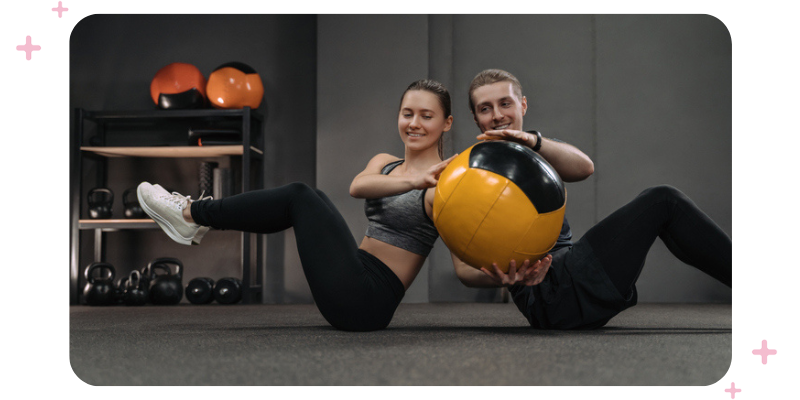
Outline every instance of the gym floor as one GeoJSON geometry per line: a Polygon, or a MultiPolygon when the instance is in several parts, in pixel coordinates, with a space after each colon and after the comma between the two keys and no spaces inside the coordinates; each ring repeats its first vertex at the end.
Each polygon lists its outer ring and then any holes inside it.
{"type": "Polygon", "coordinates": [[[329,326],[314,305],[196,305],[124,307],[70,306],[70,355],[73,372],[90,385],[515,385],[711,385],[723,377],[731,364],[731,304],[640,304],[618,315],[604,328],[591,331],[562,331],[532,330],[513,304],[491,303],[403,303],[386,330],[365,333],[341,332],[329,326]]]}

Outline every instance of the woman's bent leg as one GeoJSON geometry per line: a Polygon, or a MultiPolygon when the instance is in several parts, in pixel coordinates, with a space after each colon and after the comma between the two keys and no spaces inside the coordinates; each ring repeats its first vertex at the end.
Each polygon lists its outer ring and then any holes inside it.
{"type": "MultiPolygon", "coordinates": [[[[299,256],[314,299],[323,316],[335,327],[348,330],[369,330],[383,328],[389,322],[372,324],[373,320],[382,319],[369,311],[370,303],[383,303],[375,294],[389,291],[374,287],[374,282],[359,256],[357,243],[344,219],[327,197],[321,192],[301,183],[293,183],[279,188],[253,191],[218,200],[196,201],[191,206],[192,216],[198,224],[210,226],[220,229],[231,229],[259,233],[273,233],[292,227],[295,234],[299,256]]],[[[395,312],[393,307],[387,319],[395,312]]]]}

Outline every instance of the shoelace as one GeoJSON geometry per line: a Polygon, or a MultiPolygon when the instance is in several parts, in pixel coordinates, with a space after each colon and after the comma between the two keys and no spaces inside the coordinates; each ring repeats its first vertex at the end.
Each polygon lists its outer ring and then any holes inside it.
{"type": "MultiPolygon", "coordinates": [[[[191,200],[191,195],[185,196],[177,192],[173,192],[171,198],[170,196],[167,200],[175,205],[178,210],[183,210],[191,200]]],[[[203,197],[205,191],[202,191],[199,200],[213,200],[212,196],[203,197]]]]}
{"type": "MultiPolygon", "coordinates": [[[[203,196],[205,192],[203,191],[202,191],[199,197],[198,201],[205,200],[213,200],[213,198],[212,196],[208,196],[204,197],[203,196]]],[[[189,196],[187,196],[187,199],[191,197],[189,196]]]]}
{"type": "Polygon", "coordinates": [[[191,198],[191,196],[184,196],[177,192],[172,192],[172,195],[162,195],[162,197],[166,202],[171,204],[175,208],[178,210],[182,210],[186,205],[191,198]]]}

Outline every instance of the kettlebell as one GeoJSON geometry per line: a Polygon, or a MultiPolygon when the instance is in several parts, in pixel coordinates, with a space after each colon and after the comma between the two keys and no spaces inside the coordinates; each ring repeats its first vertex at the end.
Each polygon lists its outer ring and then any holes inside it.
{"type": "Polygon", "coordinates": [[[160,275],[156,272],[159,270],[163,271],[167,275],[171,274],[171,270],[168,265],[164,264],[158,264],[152,265],[152,268],[149,263],[148,265],[142,268],[140,272],[141,274],[141,278],[145,284],[149,287],[149,283],[154,279],[160,275]]]}
{"type": "Polygon", "coordinates": [[[115,286],[115,304],[122,304],[124,301],[124,297],[127,291],[127,285],[129,277],[126,276],[121,278],[115,286]]]}
{"type": "Polygon", "coordinates": [[[213,292],[214,282],[211,278],[199,277],[191,280],[187,285],[185,291],[186,298],[193,304],[210,304],[214,299],[213,292]]]}
{"type": "Polygon", "coordinates": [[[150,262],[146,268],[146,275],[149,279],[149,298],[152,304],[161,305],[171,305],[178,304],[181,300],[183,296],[182,273],[182,264],[177,258],[158,258],[150,262]],[[154,270],[160,266],[165,266],[170,272],[169,274],[154,275],[154,270]],[[175,274],[171,273],[169,265],[175,265],[175,274]]]}
{"type": "Polygon", "coordinates": [[[144,281],[140,272],[134,269],[127,280],[127,289],[124,298],[124,303],[129,306],[140,306],[147,303],[149,296],[149,292],[146,284],[144,281]]]}
{"type": "Polygon", "coordinates": [[[90,190],[87,196],[89,206],[88,210],[90,219],[107,219],[111,217],[112,213],[112,208],[114,196],[112,191],[107,188],[95,188],[90,190]]]}
{"type": "Polygon", "coordinates": [[[110,305],[114,303],[116,294],[113,283],[115,272],[114,268],[111,264],[99,262],[96,262],[89,265],[85,270],[85,276],[87,283],[84,289],[83,294],[87,304],[95,306],[104,305],[110,305]],[[96,278],[93,273],[96,270],[102,270],[107,271],[107,276],[96,278]]]}
{"type": "Polygon", "coordinates": [[[138,199],[135,195],[133,199],[129,199],[129,194],[134,193],[136,189],[132,188],[126,190],[123,194],[124,216],[129,219],[140,219],[145,218],[145,213],[139,203],[138,199]]]}
{"type": "Polygon", "coordinates": [[[236,278],[223,278],[218,280],[214,287],[214,299],[221,304],[235,304],[242,300],[242,284],[240,280],[236,278]]]}

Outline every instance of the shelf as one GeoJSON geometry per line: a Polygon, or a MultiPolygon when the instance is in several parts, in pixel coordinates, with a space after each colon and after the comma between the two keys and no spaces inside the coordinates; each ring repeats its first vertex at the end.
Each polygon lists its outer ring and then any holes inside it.
{"type": "MultiPolygon", "coordinates": [[[[244,149],[244,145],[227,145],[225,146],[169,146],[147,147],[81,147],[81,151],[91,152],[101,156],[110,157],[149,157],[156,158],[160,157],[173,158],[193,158],[214,157],[243,155],[244,149]]],[[[261,155],[262,151],[250,145],[251,150],[261,155]]]]}
{"type": "MultiPolygon", "coordinates": [[[[104,236],[111,232],[129,230],[160,230],[159,224],[150,219],[123,219],[123,214],[102,220],[80,218],[86,199],[81,191],[83,186],[108,187],[110,164],[116,164],[111,158],[131,157],[136,158],[192,159],[232,157],[231,164],[240,171],[241,192],[263,187],[264,137],[265,116],[248,107],[239,109],[155,110],[91,111],[79,108],[74,109],[71,132],[70,155],[70,223],[70,304],[79,304],[82,292],[81,279],[82,244],[89,232],[93,232],[93,261],[100,262],[105,260],[104,236]],[[190,129],[235,129],[241,132],[241,140],[225,142],[230,145],[198,146],[178,138],[190,129]],[[146,131],[154,133],[135,141],[130,135],[119,137],[115,133],[146,131]],[[90,139],[86,136],[90,131],[96,135],[90,139]],[[170,133],[154,137],[163,131],[170,133]],[[255,169],[254,161],[261,161],[255,169]],[[85,163],[87,159],[91,162],[87,168],[85,163]]],[[[265,238],[258,233],[253,241],[250,233],[241,231],[239,240],[241,249],[240,260],[244,303],[261,301],[263,288],[257,284],[263,280],[265,238]],[[251,273],[252,267],[256,268],[254,279],[251,273]]],[[[153,164],[141,159],[137,164],[153,164]]],[[[139,172],[132,170],[134,179],[139,172]]]]}
{"type": "Polygon", "coordinates": [[[160,227],[151,219],[81,219],[79,222],[79,229],[84,230],[101,229],[106,230],[129,229],[154,229],[160,227]]]}
{"type": "MultiPolygon", "coordinates": [[[[245,109],[197,109],[195,110],[150,110],[128,111],[85,111],[85,117],[92,120],[105,121],[126,121],[179,118],[239,118],[245,115],[245,109]]],[[[254,110],[250,109],[249,112],[251,116],[260,121],[264,121],[262,115],[254,110]]]]}

